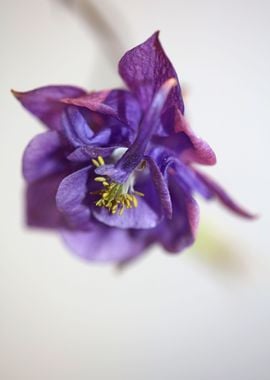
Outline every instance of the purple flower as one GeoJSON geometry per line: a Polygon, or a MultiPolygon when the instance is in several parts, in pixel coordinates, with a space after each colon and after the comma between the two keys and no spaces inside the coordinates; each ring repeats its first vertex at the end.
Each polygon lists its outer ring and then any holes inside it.
{"type": "Polygon", "coordinates": [[[88,260],[125,262],[137,257],[151,244],[160,243],[168,252],[177,253],[193,243],[199,219],[199,208],[193,196],[197,193],[206,199],[217,199],[234,212],[250,219],[252,215],[242,209],[213,181],[195,169],[192,164],[213,165],[216,161],[215,155],[210,146],[193,133],[184,117],[184,106],[179,83],[175,70],[163,50],[157,32],[144,43],[127,52],[119,62],[119,72],[128,88],[90,92],[71,86],[48,86],[24,93],[13,92],[25,108],[41,120],[48,127],[47,131],[35,137],[26,148],[23,159],[23,173],[28,185],[26,193],[27,221],[30,226],[58,229],[71,249],[78,255],[88,260]]]}

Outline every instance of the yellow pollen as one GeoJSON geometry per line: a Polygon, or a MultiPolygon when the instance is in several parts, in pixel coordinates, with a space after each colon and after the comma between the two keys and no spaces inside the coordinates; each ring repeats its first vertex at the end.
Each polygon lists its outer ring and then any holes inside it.
{"type": "Polygon", "coordinates": [[[98,161],[100,165],[104,165],[105,164],[104,160],[102,156],[98,156],[98,161]]]}
{"type": "Polygon", "coordinates": [[[138,201],[137,198],[133,195],[132,194],[132,199],[135,209],[138,205],[138,201]]]}
{"type": "MultiPolygon", "coordinates": [[[[109,177],[105,176],[98,176],[94,178],[94,181],[100,183],[104,187],[97,191],[91,192],[92,195],[99,195],[100,198],[94,203],[98,207],[103,207],[107,208],[110,213],[115,215],[117,212],[120,217],[126,209],[135,208],[138,206],[138,200],[135,195],[140,196],[144,196],[144,194],[140,192],[133,190],[128,189],[124,189],[124,185],[116,182],[111,181],[109,177]]],[[[98,156],[97,159],[92,159],[92,162],[95,167],[99,167],[105,164],[104,160],[102,156],[98,156]]]]}
{"type": "Polygon", "coordinates": [[[93,162],[94,166],[99,167],[100,165],[98,161],[94,159],[92,159],[92,164],[93,162]]]}
{"type": "Polygon", "coordinates": [[[129,201],[133,201],[132,195],[128,194],[126,196],[129,201]]]}
{"type": "Polygon", "coordinates": [[[135,194],[142,197],[144,196],[144,193],[139,192],[134,190],[134,194],[135,194]]]}
{"type": "Polygon", "coordinates": [[[94,180],[97,182],[102,182],[106,181],[106,178],[104,177],[96,177],[94,180]]]}

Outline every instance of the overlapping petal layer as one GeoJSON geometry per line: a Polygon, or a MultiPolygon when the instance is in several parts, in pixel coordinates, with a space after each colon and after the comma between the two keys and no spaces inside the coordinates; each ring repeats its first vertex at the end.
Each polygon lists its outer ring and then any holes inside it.
{"type": "Polygon", "coordinates": [[[94,261],[126,263],[137,257],[149,246],[156,243],[173,253],[179,253],[194,242],[199,219],[199,209],[193,195],[199,194],[207,200],[217,199],[230,210],[243,217],[252,218],[251,214],[242,208],[215,182],[194,168],[193,164],[214,165],[216,161],[215,154],[208,144],[194,134],[184,116],[184,105],[179,82],[175,71],[160,43],[157,32],[142,44],[128,51],[119,62],[119,72],[128,88],[88,92],[73,86],[48,86],[25,92],[13,92],[22,105],[48,127],[49,131],[35,137],[26,148],[23,159],[23,172],[28,185],[26,193],[26,214],[28,225],[59,230],[68,246],[80,257],[94,261]]]}

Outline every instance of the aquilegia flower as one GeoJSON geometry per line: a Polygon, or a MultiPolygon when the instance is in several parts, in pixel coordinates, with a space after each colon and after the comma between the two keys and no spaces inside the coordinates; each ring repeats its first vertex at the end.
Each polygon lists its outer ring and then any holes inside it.
{"type": "Polygon", "coordinates": [[[136,257],[152,244],[159,243],[169,252],[177,253],[193,243],[198,221],[199,210],[193,195],[198,193],[207,200],[216,198],[235,213],[248,218],[253,217],[241,208],[214,182],[194,168],[192,164],[213,165],[216,161],[215,154],[207,143],[195,136],[184,117],[184,106],[179,82],[175,70],[163,50],[157,32],[142,44],[127,52],[119,62],[119,72],[128,88],[89,92],[73,86],[47,86],[27,92],[13,92],[25,108],[37,117],[48,127],[47,131],[35,137],[26,148],[23,159],[23,173],[28,185],[26,195],[27,221],[30,226],[58,229],[71,249],[80,256],[90,260],[124,262],[136,257]]]}

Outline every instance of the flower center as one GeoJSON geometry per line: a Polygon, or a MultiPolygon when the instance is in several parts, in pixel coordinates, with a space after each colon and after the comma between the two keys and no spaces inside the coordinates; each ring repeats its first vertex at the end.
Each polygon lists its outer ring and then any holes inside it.
{"type": "MultiPolygon", "coordinates": [[[[102,184],[102,188],[98,191],[91,193],[101,196],[95,203],[97,207],[106,207],[111,214],[117,214],[121,216],[125,210],[138,206],[138,200],[135,195],[140,196],[144,196],[144,194],[133,189],[135,179],[135,175],[133,172],[129,177],[127,181],[122,184],[113,181],[107,176],[101,176],[95,177],[95,181],[102,184]]],[[[92,162],[97,168],[105,164],[103,157],[98,156],[97,160],[92,158],[92,162]]]]}

